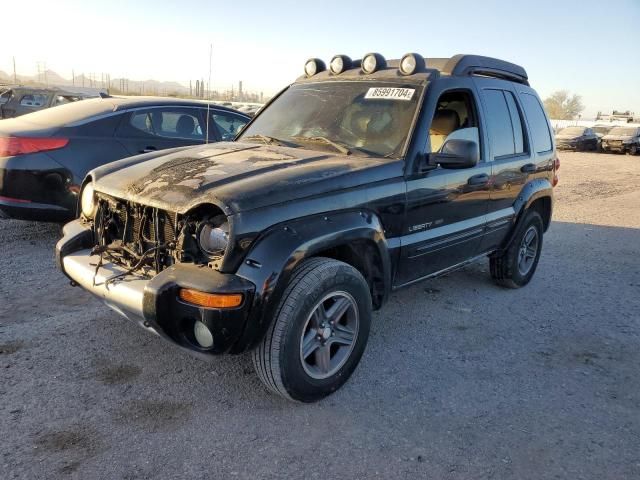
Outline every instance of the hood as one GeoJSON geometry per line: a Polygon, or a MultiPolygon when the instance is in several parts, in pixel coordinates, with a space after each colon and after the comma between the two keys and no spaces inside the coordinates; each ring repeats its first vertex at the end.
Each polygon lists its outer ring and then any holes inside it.
{"type": "Polygon", "coordinates": [[[134,202],[180,213],[184,213],[195,206],[204,203],[214,203],[230,214],[351,187],[402,175],[403,161],[350,155],[337,155],[323,151],[235,142],[222,142],[183,149],[153,156],[140,156],[139,161],[134,157],[97,169],[91,173],[97,191],[134,202]]]}
{"type": "Polygon", "coordinates": [[[604,140],[611,140],[615,141],[616,140],[620,140],[624,141],[627,140],[631,140],[633,137],[633,135],[606,135],[601,138],[604,140]]]}

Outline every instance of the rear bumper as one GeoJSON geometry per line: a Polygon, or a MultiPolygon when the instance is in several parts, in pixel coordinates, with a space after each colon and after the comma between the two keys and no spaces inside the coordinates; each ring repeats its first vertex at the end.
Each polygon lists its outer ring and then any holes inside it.
{"type": "Polygon", "coordinates": [[[74,217],[74,213],[67,209],[58,205],[31,202],[20,199],[9,198],[0,195],[0,218],[5,218],[49,222],[63,222],[68,221],[74,217]]]}
{"type": "Polygon", "coordinates": [[[56,245],[56,255],[60,268],[73,282],[94,295],[119,314],[171,342],[193,353],[206,356],[227,352],[235,345],[244,330],[255,290],[255,286],[250,282],[235,275],[220,273],[208,267],[189,264],[177,264],[166,269],[152,278],[129,274],[112,282],[106,282],[112,276],[125,273],[124,267],[107,262],[99,267],[99,255],[91,255],[92,231],[79,220],[65,225],[64,236],[56,245]],[[186,303],[178,298],[179,288],[189,288],[210,293],[243,293],[243,302],[238,308],[224,309],[209,309],[186,303]],[[204,323],[213,334],[214,344],[209,348],[201,348],[193,336],[193,329],[196,321],[204,323]]]}
{"type": "Polygon", "coordinates": [[[604,150],[612,152],[617,152],[621,153],[627,151],[630,145],[628,144],[614,143],[614,144],[603,142],[600,147],[604,150]]]}
{"type": "Polygon", "coordinates": [[[42,152],[11,157],[0,158],[0,209],[4,217],[26,220],[61,222],[72,220],[75,216],[77,197],[73,190],[73,181],[72,174],[58,163],[42,152]]]}

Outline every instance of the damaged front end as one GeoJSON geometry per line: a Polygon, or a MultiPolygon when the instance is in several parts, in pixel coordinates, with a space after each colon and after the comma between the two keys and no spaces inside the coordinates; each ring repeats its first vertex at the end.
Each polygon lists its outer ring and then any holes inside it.
{"type": "Polygon", "coordinates": [[[103,194],[97,194],[97,202],[93,227],[95,242],[92,253],[100,256],[101,261],[113,262],[126,268],[126,272],[151,277],[178,263],[189,263],[217,268],[225,252],[226,244],[215,250],[201,248],[198,237],[202,237],[201,233],[227,224],[227,218],[219,212],[205,213],[201,209],[189,214],[184,215],[111,197],[103,194]]]}
{"type": "Polygon", "coordinates": [[[72,281],[100,298],[115,311],[182,347],[201,354],[216,354],[229,351],[243,331],[255,289],[251,282],[232,274],[221,273],[218,269],[226,250],[229,237],[228,218],[212,205],[204,205],[184,214],[180,214],[95,192],[90,210],[91,218],[84,217],[65,225],[64,236],[57,244],[56,253],[60,267],[72,281]],[[222,303],[204,303],[199,300],[223,299],[222,303]],[[234,303],[224,301],[232,298],[234,303]],[[203,337],[203,330],[209,333],[203,337]]]}

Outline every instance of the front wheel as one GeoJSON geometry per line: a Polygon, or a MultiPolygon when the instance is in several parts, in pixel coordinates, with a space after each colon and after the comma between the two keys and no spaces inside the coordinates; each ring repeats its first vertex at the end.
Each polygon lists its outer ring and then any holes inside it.
{"type": "Polygon", "coordinates": [[[510,288],[519,288],[529,283],[535,272],[541,254],[543,235],[543,223],[540,214],[534,210],[526,212],[522,223],[513,241],[508,249],[501,254],[490,257],[490,269],[492,277],[497,284],[510,288]]]}
{"type": "Polygon", "coordinates": [[[331,259],[318,257],[304,261],[294,271],[276,312],[276,316],[262,342],[252,353],[254,367],[260,379],[271,391],[288,399],[304,402],[316,401],[334,392],[346,382],[357,366],[366,346],[370,327],[372,303],[368,285],[360,273],[348,264],[331,259]]]}

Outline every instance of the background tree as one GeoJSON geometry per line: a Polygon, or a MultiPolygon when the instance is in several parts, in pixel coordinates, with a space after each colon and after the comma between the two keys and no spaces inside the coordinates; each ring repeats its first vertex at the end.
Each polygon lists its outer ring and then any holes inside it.
{"type": "Polygon", "coordinates": [[[544,106],[548,114],[551,119],[566,120],[570,120],[576,118],[584,109],[581,96],[577,95],[572,95],[566,90],[561,90],[553,93],[546,99],[544,101],[544,106]]]}

